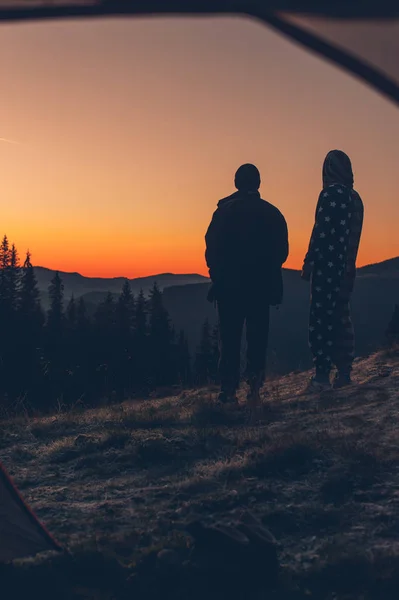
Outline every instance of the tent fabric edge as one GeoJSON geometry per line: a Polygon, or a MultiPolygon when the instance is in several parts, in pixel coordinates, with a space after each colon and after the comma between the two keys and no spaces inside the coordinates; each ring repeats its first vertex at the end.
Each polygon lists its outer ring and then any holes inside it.
{"type": "Polygon", "coordinates": [[[316,10],[316,5],[325,5],[324,16],[336,17],[343,20],[357,16],[357,18],[382,18],[399,19],[399,6],[392,8],[392,3],[382,0],[378,3],[380,8],[370,12],[370,7],[373,3],[367,2],[363,9],[359,8],[359,3],[348,3],[355,7],[349,7],[353,15],[339,16],[343,11],[343,3],[317,2],[311,0],[296,2],[292,0],[270,0],[267,4],[257,1],[253,2],[226,0],[219,0],[215,2],[208,0],[193,0],[190,7],[183,0],[136,0],[136,2],[123,0],[101,0],[91,4],[67,4],[63,6],[46,6],[11,8],[0,8],[0,22],[65,18],[92,18],[140,16],[199,16],[232,15],[252,17],[270,26],[293,41],[351,73],[394,102],[399,105],[399,85],[390,77],[346,50],[342,50],[333,44],[310,32],[285,20],[281,11],[299,13],[299,5],[310,14],[322,16],[320,9],[316,10]]]}
{"type": "Polygon", "coordinates": [[[64,550],[62,547],[47,529],[45,525],[40,521],[32,509],[23,498],[10,475],[2,464],[0,462],[0,480],[15,499],[19,507],[28,517],[33,526],[34,526],[41,536],[51,548],[48,548],[60,552],[64,550]]]}
{"type": "Polygon", "coordinates": [[[288,22],[283,18],[274,14],[268,15],[265,14],[258,18],[289,38],[315,53],[327,59],[334,64],[341,66],[347,71],[355,75],[361,80],[367,83],[376,90],[399,105],[399,85],[389,77],[375,67],[360,59],[347,50],[342,50],[333,44],[324,40],[320,37],[288,22]]]}
{"type": "Polygon", "coordinates": [[[41,5],[12,7],[12,0],[8,0],[8,5],[0,9],[0,20],[40,19],[64,17],[125,16],[153,15],[164,16],[170,14],[200,15],[231,14],[246,14],[250,16],[257,16],[263,11],[292,13],[342,19],[384,19],[399,18],[399,5],[394,5],[391,0],[381,0],[377,3],[370,0],[357,1],[353,0],[266,0],[237,0],[191,0],[189,4],[184,0],[87,0],[86,4],[70,1],[58,6],[44,3],[41,5]]]}

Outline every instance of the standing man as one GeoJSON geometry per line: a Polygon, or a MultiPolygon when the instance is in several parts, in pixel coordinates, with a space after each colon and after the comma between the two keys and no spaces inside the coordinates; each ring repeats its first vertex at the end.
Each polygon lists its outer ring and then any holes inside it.
{"type": "Polygon", "coordinates": [[[356,274],[356,262],[363,222],[363,203],[358,193],[353,189],[354,180],[351,162],[348,156],[342,151],[334,150],[328,153],[324,162],[322,175],[324,188],[320,194],[316,210],[315,222],[302,272],[302,278],[307,281],[311,281],[311,300],[309,324],[309,341],[315,367],[315,374],[309,383],[307,391],[323,391],[330,388],[330,374],[333,364],[338,368],[334,383],[334,388],[339,388],[351,383],[351,373],[354,356],[354,335],[350,312],[350,301],[356,274]]]}
{"type": "Polygon", "coordinates": [[[236,394],[240,381],[240,352],[243,327],[246,322],[247,352],[247,377],[250,388],[247,401],[256,406],[260,400],[259,393],[264,380],[269,326],[269,306],[282,303],[283,287],[281,267],[288,257],[288,234],[285,219],[278,209],[260,198],[259,188],[261,182],[259,170],[253,164],[243,164],[235,174],[236,192],[219,202],[206,235],[206,260],[213,286],[208,297],[209,301],[216,301],[219,320],[220,352],[219,370],[221,382],[220,402],[237,402],[236,394]]]}

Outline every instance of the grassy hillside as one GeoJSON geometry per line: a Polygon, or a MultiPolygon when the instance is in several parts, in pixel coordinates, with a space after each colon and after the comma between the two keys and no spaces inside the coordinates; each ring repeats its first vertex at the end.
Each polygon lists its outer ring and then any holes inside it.
{"type": "Polygon", "coordinates": [[[269,383],[259,419],[252,421],[246,410],[244,389],[237,408],[218,408],[213,390],[188,391],[177,396],[149,400],[26,420],[20,418],[3,424],[0,442],[2,460],[29,503],[70,554],[44,557],[0,567],[3,596],[15,600],[37,597],[54,600],[203,599],[305,600],[310,597],[319,600],[396,600],[399,581],[399,484],[397,426],[399,411],[399,354],[379,354],[356,363],[356,385],[344,391],[327,393],[323,397],[298,395],[309,374],[289,375],[269,383]],[[255,519],[275,537],[276,547],[261,528],[250,523],[255,519]],[[232,529],[205,528],[206,523],[228,523],[232,529]]]}

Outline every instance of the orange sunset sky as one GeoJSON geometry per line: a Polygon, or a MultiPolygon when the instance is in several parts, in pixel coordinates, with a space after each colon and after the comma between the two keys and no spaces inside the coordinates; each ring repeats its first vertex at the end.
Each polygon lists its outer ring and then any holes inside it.
{"type": "Polygon", "coordinates": [[[162,18],[5,25],[0,25],[0,60],[1,88],[0,116],[1,234],[7,233],[22,255],[29,246],[35,264],[95,276],[140,276],[164,271],[207,273],[204,261],[204,234],[218,199],[233,192],[233,171],[243,162],[254,162],[262,174],[262,196],[280,208],[288,221],[291,251],[287,266],[299,269],[307,244],[321,182],[321,164],[328,149],[340,148],[351,154],[357,187],[365,203],[365,221],[359,265],[399,255],[399,204],[398,199],[399,109],[344,72],[315,57],[256,22],[237,18],[195,19],[162,18]]]}

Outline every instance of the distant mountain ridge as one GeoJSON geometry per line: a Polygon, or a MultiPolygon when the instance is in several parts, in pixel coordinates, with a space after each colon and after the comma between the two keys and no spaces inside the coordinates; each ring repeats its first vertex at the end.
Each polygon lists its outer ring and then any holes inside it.
{"type": "MultiPolygon", "coordinates": [[[[73,295],[77,298],[83,295],[88,302],[93,303],[101,301],[106,293],[119,294],[126,279],[130,282],[132,291],[136,296],[141,290],[147,295],[155,282],[163,290],[170,287],[210,283],[209,278],[195,273],[187,274],[162,273],[139,278],[115,277],[111,278],[93,277],[86,277],[77,272],[68,272],[58,271],[64,283],[65,298],[68,299],[73,295]]],[[[399,256],[381,262],[367,265],[358,269],[359,276],[369,275],[378,276],[399,274],[399,256]]],[[[57,271],[39,266],[35,270],[43,303],[46,307],[48,303],[47,293],[49,284],[57,271]]],[[[290,277],[290,274],[299,273],[294,269],[284,269],[286,276],[290,277]]]]}
{"type": "MultiPolygon", "coordinates": [[[[77,298],[84,296],[90,302],[100,301],[109,292],[113,294],[119,294],[126,279],[130,282],[132,291],[136,296],[141,290],[147,295],[156,281],[161,290],[171,286],[196,284],[209,282],[209,279],[199,274],[183,274],[163,273],[149,276],[130,279],[126,277],[105,278],[97,277],[86,277],[76,272],[68,272],[58,271],[62,279],[64,286],[64,293],[67,300],[73,295],[77,298]]],[[[57,271],[42,267],[35,267],[35,272],[44,307],[48,306],[48,286],[57,271]]]]}
{"type": "MultiPolygon", "coordinates": [[[[87,277],[76,272],[58,271],[63,281],[66,301],[73,295],[78,298],[83,296],[88,305],[95,305],[102,301],[108,292],[116,296],[120,294],[123,284],[127,279],[130,283],[133,294],[137,295],[142,290],[146,296],[156,281],[161,290],[173,288],[170,295],[174,297],[174,288],[184,289],[187,285],[194,285],[198,290],[191,290],[189,302],[197,302],[191,295],[196,294],[202,295],[199,290],[205,290],[203,286],[210,283],[209,278],[197,273],[178,274],[172,273],[161,273],[144,277],[138,277],[130,279],[126,277],[87,277]]],[[[366,278],[384,277],[393,278],[399,277],[399,256],[381,262],[367,265],[358,269],[358,276],[366,278]]],[[[44,308],[48,308],[48,287],[56,271],[45,267],[34,267],[44,308]]],[[[297,279],[300,271],[293,269],[283,269],[285,279],[289,281],[297,279]]],[[[208,311],[200,310],[200,314],[207,313],[208,311]]],[[[170,312],[174,313],[173,305],[170,312]]],[[[171,297],[167,294],[167,300],[171,297]]]]}
{"type": "Polygon", "coordinates": [[[359,274],[364,275],[377,275],[388,274],[393,275],[391,274],[395,273],[399,274],[399,257],[395,257],[378,263],[374,263],[366,265],[358,269],[359,274]]]}
{"type": "MultiPolygon", "coordinates": [[[[384,332],[392,314],[395,304],[399,302],[399,256],[391,259],[359,268],[352,302],[353,318],[356,331],[356,343],[358,355],[363,355],[375,351],[384,340],[384,332]]],[[[307,328],[309,305],[309,285],[302,281],[298,270],[290,269],[283,269],[284,287],[284,303],[278,310],[272,308],[269,350],[269,372],[284,373],[297,369],[308,369],[311,365],[311,358],[307,341],[308,332],[307,328]]],[[[147,295],[155,281],[164,292],[164,302],[176,330],[183,329],[187,334],[192,354],[194,353],[200,337],[201,327],[206,318],[212,324],[216,324],[217,316],[215,308],[206,299],[210,283],[209,278],[196,274],[182,274],[165,273],[146,277],[129,279],[133,293],[137,295],[141,289],[147,295]]],[[[123,284],[128,278],[121,277],[111,278],[95,278],[85,277],[77,273],[67,273],[59,271],[64,283],[66,302],[73,293],[76,298],[81,297],[85,298],[90,314],[94,310],[96,305],[103,300],[109,291],[116,296],[120,294],[123,284]]],[[[48,286],[56,271],[40,267],[35,267],[44,309],[48,307],[48,286]]]]}

